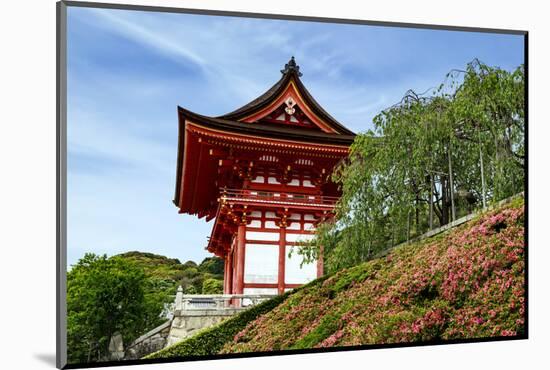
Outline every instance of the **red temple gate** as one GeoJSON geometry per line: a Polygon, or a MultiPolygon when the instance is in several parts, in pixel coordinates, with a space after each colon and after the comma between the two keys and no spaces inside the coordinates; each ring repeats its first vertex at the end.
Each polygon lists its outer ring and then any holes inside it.
{"type": "Polygon", "coordinates": [[[289,257],[290,250],[300,248],[300,244],[312,238],[316,225],[331,216],[340,192],[330,178],[333,168],[347,156],[355,135],[335,120],[314,100],[301,81],[299,68],[293,58],[285,66],[280,80],[265,93],[248,104],[230,113],[217,117],[206,117],[178,107],[179,134],[176,190],[174,201],[180,213],[194,214],[207,220],[216,219],[206,249],[224,259],[224,294],[257,294],[282,293],[286,290],[299,286],[323,274],[322,255],[317,263],[300,267],[301,257],[294,253],[289,257]]]}

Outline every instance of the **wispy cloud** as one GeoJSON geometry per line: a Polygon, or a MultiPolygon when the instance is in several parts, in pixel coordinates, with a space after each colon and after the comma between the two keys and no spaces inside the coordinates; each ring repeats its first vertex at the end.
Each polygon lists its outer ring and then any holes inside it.
{"type": "Polygon", "coordinates": [[[118,15],[113,11],[108,11],[92,8],[88,10],[100,20],[103,20],[102,25],[106,26],[113,32],[121,35],[131,40],[142,43],[150,48],[174,58],[179,61],[182,58],[195,64],[199,67],[204,67],[208,64],[206,60],[193,51],[186,47],[184,43],[178,42],[171,37],[170,30],[167,26],[154,31],[150,28],[145,27],[134,21],[130,21],[123,16],[118,15]]]}

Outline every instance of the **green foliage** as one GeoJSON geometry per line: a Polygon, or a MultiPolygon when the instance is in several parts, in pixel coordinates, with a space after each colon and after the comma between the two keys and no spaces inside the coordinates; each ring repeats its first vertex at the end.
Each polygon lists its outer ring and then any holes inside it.
{"type": "Polygon", "coordinates": [[[281,303],[290,293],[275,297],[249,309],[215,326],[206,329],[188,339],[182,341],[145,357],[146,359],[177,357],[191,357],[213,355],[218,353],[225,344],[232,340],[237,333],[245,328],[247,324],[257,318],[257,317],[270,311],[281,303]]]}
{"type": "Polygon", "coordinates": [[[345,274],[342,275],[331,288],[334,293],[338,293],[347,289],[353,284],[357,284],[362,282],[371,276],[373,276],[380,267],[380,264],[376,263],[373,263],[367,266],[358,266],[348,269],[345,274]]]}
{"type": "Polygon", "coordinates": [[[69,344],[68,353],[70,362],[85,362],[96,361],[105,356],[111,333],[119,330],[123,335],[124,344],[130,343],[139,336],[163,323],[166,319],[163,314],[166,305],[173,302],[177,286],[181,284],[187,294],[203,294],[203,285],[206,285],[208,294],[220,293],[218,287],[222,285],[223,271],[219,274],[220,259],[216,257],[207,258],[199,265],[192,261],[181,264],[179,260],[150,253],[132,251],[109,258],[87,254],[68,274],[68,338],[69,344]],[[112,302],[126,299],[120,295],[124,293],[130,295],[123,306],[127,315],[115,322],[110,319],[102,323],[102,332],[92,328],[111,309],[112,302]],[[121,287],[134,282],[133,286],[126,289],[114,289],[110,284],[115,284],[116,280],[121,287]],[[86,292],[91,285],[91,292],[86,292]],[[102,284],[104,279],[108,284],[102,284]]]}
{"type": "Polygon", "coordinates": [[[145,283],[144,271],[132,263],[121,258],[109,258],[88,253],[77,263],[67,275],[68,355],[69,362],[73,363],[98,361],[108,354],[108,347],[111,336],[117,332],[121,333],[124,341],[128,341],[138,335],[143,325],[147,310],[144,293],[145,283]]]}
{"type": "Polygon", "coordinates": [[[482,207],[485,200],[494,202],[523,191],[525,164],[524,132],[525,128],[524,95],[524,70],[522,66],[511,72],[487,66],[476,60],[467,65],[466,71],[451,71],[442,85],[428,95],[419,95],[409,90],[402,101],[378,114],[374,120],[374,129],[358,135],[352,145],[349,160],[333,172],[332,179],[341,186],[343,194],[337,206],[336,222],[318,228],[316,238],[300,251],[306,263],[318,257],[320,245],[324,247],[325,268],[329,271],[336,271],[371,259],[381,251],[447,223],[455,219],[482,207]]]}
{"type": "Polygon", "coordinates": [[[190,261],[187,261],[183,264],[184,268],[188,268],[192,267],[196,268],[197,266],[197,265],[194,261],[188,260],[190,261]]]}
{"type": "Polygon", "coordinates": [[[222,259],[217,257],[206,257],[201,263],[198,267],[200,271],[205,273],[209,273],[213,275],[223,275],[224,271],[224,263],[222,259]]]}
{"type": "Polygon", "coordinates": [[[199,271],[197,267],[193,267],[189,266],[191,267],[186,267],[182,275],[183,275],[183,277],[189,278],[191,279],[199,275],[199,271]]]}
{"type": "Polygon", "coordinates": [[[206,280],[203,283],[202,290],[202,294],[222,294],[223,292],[223,281],[211,278],[206,280]]]}
{"type": "Polygon", "coordinates": [[[189,286],[184,290],[185,294],[198,294],[198,292],[194,285],[191,285],[189,286]]]}
{"type": "Polygon", "coordinates": [[[185,272],[185,268],[178,259],[174,259],[163,256],[145,252],[132,251],[121,254],[117,256],[134,264],[143,270],[145,274],[144,292],[146,311],[143,317],[143,326],[140,331],[139,335],[158,326],[166,320],[161,314],[165,305],[173,302],[173,296],[176,290],[177,284],[185,272]]]}

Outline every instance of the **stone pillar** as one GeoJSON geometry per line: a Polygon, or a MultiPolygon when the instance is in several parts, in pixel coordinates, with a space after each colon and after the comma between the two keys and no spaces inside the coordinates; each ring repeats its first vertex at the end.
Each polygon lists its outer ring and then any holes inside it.
{"type": "Polygon", "coordinates": [[[285,287],[285,266],[286,244],[286,229],[284,226],[280,228],[279,251],[278,256],[278,294],[283,294],[285,287]]]}
{"type": "Polygon", "coordinates": [[[321,244],[319,251],[319,254],[317,262],[317,276],[318,278],[324,275],[324,260],[323,256],[324,248],[321,244]]]}
{"type": "Polygon", "coordinates": [[[109,351],[109,359],[112,360],[118,361],[123,359],[124,357],[124,349],[122,335],[118,332],[117,332],[111,336],[108,349],[109,351]]]}
{"type": "Polygon", "coordinates": [[[236,283],[236,294],[243,294],[244,286],[244,275],[245,253],[245,241],[246,225],[241,223],[238,227],[237,236],[237,251],[236,256],[237,260],[236,283]]]}
{"type": "Polygon", "coordinates": [[[181,285],[179,285],[177,289],[177,291],[175,299],[175,310],[174,315],[180,315],[183,309],[183,290],[181,285]]]}

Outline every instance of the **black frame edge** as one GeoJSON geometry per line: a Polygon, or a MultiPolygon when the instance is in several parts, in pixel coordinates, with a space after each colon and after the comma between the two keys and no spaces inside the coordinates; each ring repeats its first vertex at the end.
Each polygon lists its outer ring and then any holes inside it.
{"type": "Polygon", "coordinates": [[[67,4],[61,1],[56,3],[56,129],[57,133],[56,138],[56,232],[56,357],[56,367],[62,370],[67,364],[67,327],[66,294],[67,249],[66,236],[66,204],[67,150],[67,55],[67,4]]]}

